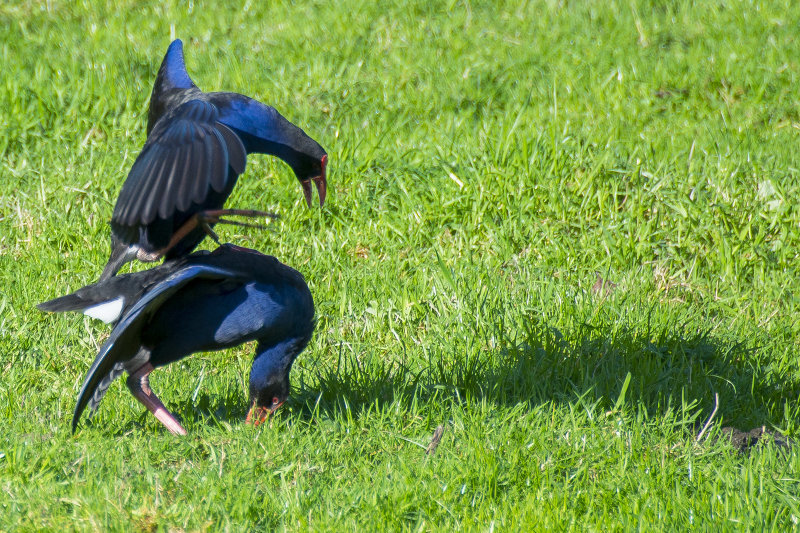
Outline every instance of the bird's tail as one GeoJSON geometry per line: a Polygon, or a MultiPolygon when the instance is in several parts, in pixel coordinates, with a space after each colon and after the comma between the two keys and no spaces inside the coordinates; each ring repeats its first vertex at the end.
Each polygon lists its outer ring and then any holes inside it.
{"type": "Polygon", "coordinates": [[[127,279],[130,275],[126,274],[122,276],[116,276],[105,282],[99,282],[81,288],[70,294],[63,296],[38,304],[37,308],[42,311],[53,312],[80,311],[100,319],[92,309],[100,312],[106,308],[112,308],[121,311],[128,296],[125,292],[127,279]]]}
{"type": "Polygon", "coordinates": [[[73,293],[68,295],[59,297],[39,304],[36,306],[39,310],[49,312],[61,312],[82,310],[92,305],[77,293],[73,293]]]}

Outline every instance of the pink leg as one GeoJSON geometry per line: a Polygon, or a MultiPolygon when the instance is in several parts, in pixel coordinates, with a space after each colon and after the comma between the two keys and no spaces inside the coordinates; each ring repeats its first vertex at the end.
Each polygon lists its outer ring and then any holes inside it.
{"type": "Polygon", "coordinates": [[[171,433],[178,435],[186,435],[187,432],[170,412],[166,408],[160,400],[151,389],[149,385],[149,374],[155,369],[150,363],[146,363],[129,375],[126,382],[129,389],[136,399],[142,403],[171,433]]]}

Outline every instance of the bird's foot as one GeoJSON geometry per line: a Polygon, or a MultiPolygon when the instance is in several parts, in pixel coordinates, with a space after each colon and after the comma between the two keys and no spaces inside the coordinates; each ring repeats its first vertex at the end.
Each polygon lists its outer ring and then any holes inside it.
{"type": "Polygon", "coordinates": [[[221,209],[219,210],[208,210],[197,214],[196,216],[200,217],[200,224],[207,233],[219,244],[219,241],[211,228],[210,224],[224,224],[261,229],[268,229],[266,225],[243,222],[222,218],[224,216],[242,216],[255,218],[260,217],[270,218],[276,220],[280,216],[274,213],[256,210],[230,209],[221,209]]]}
{"type": "Polygon", "coordinates": [[[220,244],[219,238],[217,234],[213,230],[208,221],[204,220],[200,220],[200,225],[207,235],[211,237],[214,242],[219,246],[220,244]]]}
{"type": "Polygon", "coordinates": [[[173,414],[169,412],[161,401],[152,390],[149,385],[149,375],[155,368],[148,362],[129,375],[126,382],[129,389],[136,399],[141,403],[172,433],[178,435],[186,435],[187,432],[178,421],[173,414]]]}
{"type": "Polygon", "coordinates": [[[277,214],[258,210],[246,209],[221,209],[217,210],[209,210],[198,213],[211,218],[215,217],[218,219],[223,216],[242,216],[256,218],[261,217],[270,218],[275,220],[281,217],[277,214]]]}
{"type": "Polygon", "coordinates": [[[224,216],[264,217],[274,219],[278,219],[280,216],[274,213],[256,210],[230,209],[218,209],[198,212],[188,220],[175,232],[167,245],[156,253],[158,258],[165,255],[184,238],[190,233],[198,227],[202,228],[204,232],[210,236],[219,246],[220,243],[219,238],[212,228],[212,224],[227,224],[245,227],[250,227],[260,229],[267,229],[267,226],[236,221],[222,218],[224,216]]]}

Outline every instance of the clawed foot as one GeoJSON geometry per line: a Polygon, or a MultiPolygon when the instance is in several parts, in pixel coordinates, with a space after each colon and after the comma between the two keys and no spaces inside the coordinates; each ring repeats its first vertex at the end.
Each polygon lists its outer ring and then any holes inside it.
{"type": "Polygon", "coordinates": [[[218,237],[211,227],[214,224],[224,224],[261,229],[268,229],[265,225],[249,223],[222,218],[224,216],[232,216],[261,217],[270,218],[274,220],[280,217],[274,213],[256,210],[230,209],[219,209],[217,210],[208,210],[197,213],[181,226],[173,235],[167,246],[157,252],[159,256],[163,256],[171,249],[196,228],[200,226],[219,246],[220,242],[218,237]]]}

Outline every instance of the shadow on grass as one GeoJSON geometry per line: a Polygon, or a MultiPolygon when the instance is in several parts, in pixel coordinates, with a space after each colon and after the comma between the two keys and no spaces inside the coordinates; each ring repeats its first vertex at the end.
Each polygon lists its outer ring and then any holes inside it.
{"type": "Polygon", "coordinates": [[[439,351],[439,357],[430,356],[428,367],[416,373],[373,356],[340,356],[338,362],[320,370],[314,387],[301,386],[294,399],[309,417],[314,410],[331,413],[348,407],[355,415],[373,405],[398,401],[423,402],[442,397],[443,392],[464,401],[485,400],[500,405],[539,404],[551,401],[573,402],[580,398],[605,410],[622,405],[643,407],[651,417],[682,407],[697,415],[696,423],[702,423],[714,408],[715,394],[719,394],[719,406],[714,422],[748,428],[764,425],[781,427],[787,406],[795,406],[800,395],[800,384],[790,380],[776,380],[775,370],[759,366],[760,348],[746,348],[746,342],[716,338],[708,332],[683,330],[653,335],[616,326],[614,334],[586,325],[573,340],[566,337],[558,330],[542,323],[526,325],[524,339],[520,342],[506,342],[503,348],[483,351],[472,357],[455,352],[439,351]]]}
{"type": "MultiPolygon", "coordinates": [[[[778,427],[797,416],[800,382],[776,377],[778,371],[766,364],[769,355],[765,348],[753,347],[753,339],[743,340],[716,337],[709,332],[671,326],[656,334],[618,325],[606,327],[580,326],[576,335],[566,336],[541,320],[526,323],[521,340],[504,339],[497,349],[461,351],[443,338],[439,350],[431,350],[427,363],[415,371],[387,361],[379,354],[340,351],[337,361],[292,373],[294,388],[289,402],[294,412],[307,419],[321,413],[331,417],[346,410],[356,417],[372,407],[400,402],[408,405],[439,401],[448,396],[461,401],[487,401],[499,405],[540,404],[552,401],[566,403],[580,400],[604,409],[635,406],[656,417],[681,408],[695,415],[695,425],[704,423],[714,407],[715,395],[719,394],[719,406],[714,422],[746,429],[763,426],[778,427]]],[[[249,406],[244,392],[234,385],[221,394],[202,392],[194,397],[190,395],[171,406],[181,419],[212,426],[243,423],[249,406]]]]}

